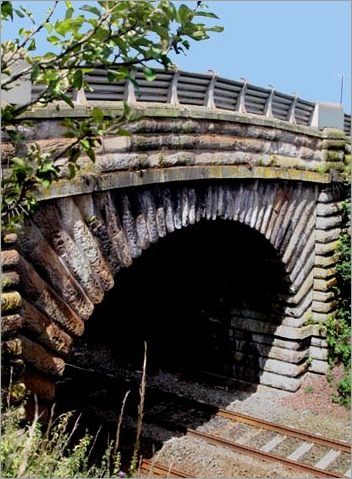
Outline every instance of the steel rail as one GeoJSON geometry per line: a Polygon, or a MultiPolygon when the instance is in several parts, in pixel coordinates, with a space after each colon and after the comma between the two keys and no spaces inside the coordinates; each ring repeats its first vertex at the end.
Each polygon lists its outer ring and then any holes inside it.
{"type": "Polygon", "coordinates": [[[143,459],[140,468],[141,471],[150,472],[154,473],[160,477],[168,477],[183,478],[187,478],[190,476],[178,470],[164,466],[159,463],[157,463],[150,461],[146,459],[143,459]]]}
{"type": "Polygon", "coordinates": [[[263,451],[246,446],[238,444],[232,441],[222,439],[203,432],[196,431],[192,429],[187,429],[187,436],[197,438],[205,441],[211,444],[228,448],[235,452],[238,452],[259,458],[266,461],[273,462],[278,462],[291,469],[304,471],[312,474],[316,477],[321,478],[325,477],[328,478],[344,478],[345,476],[329,471],[312,466],[300,463],[296,461],[282,457],[272,453],[263,451]]]}
{"type": "Polygon", "coordinates": [[[344,452],[351,453],[351,446],[347,443],[340,441],[314,435],[297,430],[296,429],[283,426],[261,419],[252,417],[239,413],[230,411],[220,408],[215,415],[219,417],[223,417],[231,420],[232,421],[236,421],[274,431],[284,435],[298,438],[308,442],[310,442],[339,450],[344,452]]]}

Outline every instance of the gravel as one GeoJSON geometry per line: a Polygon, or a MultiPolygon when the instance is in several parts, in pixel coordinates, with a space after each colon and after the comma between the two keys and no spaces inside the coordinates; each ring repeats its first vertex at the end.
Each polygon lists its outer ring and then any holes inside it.
{"type": "MultiPolygon", "coordinates": [[[[351,425],[349,411],[331,401],[332,390],[324,376],[309,375],[299,391],[292,393],[262,386],[258,386],[255,392],[234,391],[230,392],[223,389],[211,388],[196,382],[189,382],[166,373],[159,372],[148,382],[184,396],[197,399],[235,411],[319,435],[350,442],[351,425]]],[[[152,460],[160,462],[167,466],[187,473],[188,477],[227,478],[232,477],[241,478],[312,477],[302,472],[290,470],[285,467],[245,456],[186,436],[172,438],[165,442],[161,450],[157,452],[152,460]]],[[[216,417],[197,427],[198,430],[232,439],[242,437],[241,443],[261,446],[274,436],[269,431],[254,432],[242,424],[232,425],[222,418],[216,417]]],[[[308,454],[304,462],[312,465],[324,455],[324,448],[316,447],[308,454]]],[[[336,460],[340,473],[344,474],[350,466],[349,456],[345,454],[336,460]]],[[[285,447],[282,443],[276,451],[291,453],[300,443],[293,439],[285,447]]]]}

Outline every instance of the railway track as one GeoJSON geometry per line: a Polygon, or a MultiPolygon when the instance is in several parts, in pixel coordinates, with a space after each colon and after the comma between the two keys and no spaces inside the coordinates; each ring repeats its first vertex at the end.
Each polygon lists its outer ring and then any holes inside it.
{"type": "MultiPolygon", "coordinates": [[[[174,436],[175,431],[190,438],[201,440],[221,448],[229,449],[242,455],[254,457],[262,461],[280,464],[288,469],[305,472],[312,477],[344,478],[351,477],[351,450],[350,445],[344,442],[318,436],[260,419],[235,412],[175,393],[163,390],[158,387],[148,387],[144,423],[155,424],[170,432],[170,437],[174,436]],[[207,427],[214,420],[218,420],[217,427],[207,427]]],[[[155,461],[142,460],[141,471],[151,477],[190,477],[186,473],[155,461]]],[[[133,380],[125,387],[132,389],[133,380]]]]}
{"type": "Polygon", "coordinates": [[[173,478],[171,477],[178,478],[188,478],[189,476],[182,472],[172,468],[166,467],[156,462],[150,461],[146,459],[143,459],[139,469],[142,473],[150,475],[147,477],[154,477],[173,478]]]}
{"type": "MultiPolygon", "coordinates": [[[[350,460],[351,448],[347,443],[311,434],[291,428],[286,427],[257,418],[219,408],[213,417],[223,418],[229,421],[246,425],[248,430],[237,437],[230,439],[221,433],[221,427],[219,434],[211,434],[185,427],[184,432],[187,437],[198,439],[219,447],[259,459],[263,461],[279,463],[289,469],[307,473],[313,477],[324,478],[340,478],[351,477],[350,460]],[[270,438],[258,447],[248,444],[254,437],[264,432],[272,433],[270,438]],[[274,450],[293,439],[296,443],[289,453],[278,453],[274,450]],[[307,454],[313,454],[316,447],[320,448],[319,452],[320,458],[310,465],[306,459],[307,454]],[[339,457],[342,461],[336,471],[334,463],[339,457]],[[338,470],[345,467],[343,474],[338,470]],[[246,435],[247,441],[242,439],[246,435]]],[[[184,472],[172,470],[158,463],[149,465],[145,463],[145,469],[154,466],[148,470],[159,477],[188,477],[184,472]],[[169,475],[165,476],[167,470],[169,475]]],[[[163,420],[159,417],[162,426],[178,429],[183,429],[171,420],[163,420]]]]}

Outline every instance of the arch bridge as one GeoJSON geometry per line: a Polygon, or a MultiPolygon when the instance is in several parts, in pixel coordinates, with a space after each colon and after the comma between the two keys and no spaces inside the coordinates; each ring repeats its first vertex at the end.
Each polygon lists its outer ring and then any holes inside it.
{"type": "Polygon", "coordinates": [[[336,105],[313,104],[275,92],[209,75],[158,72],[156,82],[148,83],[139,78],[140,90],[136,93],[128,82],[109,85],[100,71],[89,77],[94,92],[73,92],[74,107],[35,109],[25,115],[33,121],[33,127],[23,127],[27,142],[37,141],[42,150],[66,146],[61,123],[63,118],[85,119],[95,104],[108,113],[121,114],[124,99],[130,103],[134,117],[128,125],[132,136],[109,135],[103,138],[94,164],[87,158],[81,158],[79,176],[68,181],[64,167],[60,179],[47,191],[39,191],[40,207],[26,222],[20,234],[5,236],[2,245],[3,286],[2,303],[3,349],[13,373],[13,395],[21,396],[27,388],[45,402],[54,400],[56,382],[65,375],[65,359],[92,320],[97,334],[103,331],[128,350],[132,337],[150,342],[153,361],[169,363],[176,360],[245,382],[259,383],[291,391],[298,389],[307,371],[323,374],[327,371],[327,349],[324,324],[336,308],[334,296],[336,248],[341,229],[343,197],[339,179],[350,153],[348,137],[351,119],[336,105]]]}

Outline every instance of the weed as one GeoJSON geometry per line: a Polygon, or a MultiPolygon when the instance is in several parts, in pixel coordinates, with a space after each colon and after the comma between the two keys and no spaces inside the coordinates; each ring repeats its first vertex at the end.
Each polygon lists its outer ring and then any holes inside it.
{"type": "Polygon", "coordinates": [[[92,454],[99,432],[94,437],[86,432],[77,440],[73,441],[73,436],[78,427],[80,416],[76,419],[72,427],[73,412],[65,413],[54,419],[53,413],[46,428],[41,424],[37,406],[33,421],[29,424],[25,422],[22,408],[9,406],[1,417],[2,434],[1,447],[1,469],[3,478],[16,478],[20,477],[33,478],[114,478],[131,477],[137,473],[144,403],[146,380],[146,345],[140,389],[140,402],[138,407],[137,428],[134,451],[129,470],[125,472],[121,470],[121,456],[119,450],[119,441],[122,418],[126,401],[129,393],[128,391],[123,400],[117,427],[115,440],[108,442],[105,452],[101,458],[93,463],[92,454]]]}
{"type": "Polygon", "coordinates": [[[305,386],[303,390],[304,392],[304,393],[308,394],[313,392],[314,390],[314,389],[313,385],[309,384],[310,385],[305,386]]]}

